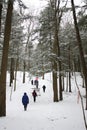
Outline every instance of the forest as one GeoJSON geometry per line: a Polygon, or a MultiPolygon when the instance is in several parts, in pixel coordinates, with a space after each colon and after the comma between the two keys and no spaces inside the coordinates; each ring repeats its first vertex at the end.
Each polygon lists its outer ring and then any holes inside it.
{"type": "MultiPolygon", "coordinates": [[[[10,75],[9,87],[11,87],[14,79],[14,91],[16,91],[16,79],[18,70],[23,72],[22,82],[25,83],[25,76],[28,71],[30,79],[32,74],[37,77],[41,77],[41,75],[44,80],[44,75],[49,72],[52,72],[53,85],[53,102],[58,102],[63,100],[63,92],[65,89],[64,77],[68,78],[67,79],[67,85],[66,92],[72,93],[71,78],[72,75],[75,75],[75,72],[79,72],[83,80],[83,84],[82,87],[85,88],[85,98],[86,100],[84,109],[87,110],[87,47],[86,43],[87,35],[87,0],[82,0],[83,4],[75,7],[74,0],[47,0],[47,6],[40,11],[39,15],[35,15],[26,5],[22,0],[0,0],[0,117],[6,116],[6,82],[7,70],[10,75]]],[[[85,126],[87,130],[87,125],[85,121],[85,126]]],[[[77,85],[78,90],[79,92],[79,88],[77,85]]],[[[81,93],[80,96],[82,98],[81,93]]]]}

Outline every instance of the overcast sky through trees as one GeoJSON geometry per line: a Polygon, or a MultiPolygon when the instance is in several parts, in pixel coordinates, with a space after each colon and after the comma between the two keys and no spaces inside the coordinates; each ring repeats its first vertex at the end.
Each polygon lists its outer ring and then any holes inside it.
{"type": "MultiPolygon", "coordinates": [[[[30,7],[38,9],[45,6],[47,2],[45,1],[47,0],[21,0],[29,7],[30,5],[30,7]]],[[[76,5],[81,4],[81,1],[83,0],[74,0],[74,2],[76,5]]],[[[70,1],[71,0],[69,0],[69,1],[70,1]]]]}

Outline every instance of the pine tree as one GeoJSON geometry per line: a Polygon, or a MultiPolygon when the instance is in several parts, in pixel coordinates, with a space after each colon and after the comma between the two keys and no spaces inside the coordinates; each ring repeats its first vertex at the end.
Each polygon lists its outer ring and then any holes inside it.
{"type": "Polygon", "coordinates": [[[8,2],[7,14],[6,17],[5,28],[4,37],[3,50],[2,61],[1,68],[0,83],[0,118],[2,116],[6,116],[6,73],[7,69],[8,55],[9,44],[10,36],[11,28],[12,16],[13,6],[13,2],[14,1],[10,0],[8,2]]]}

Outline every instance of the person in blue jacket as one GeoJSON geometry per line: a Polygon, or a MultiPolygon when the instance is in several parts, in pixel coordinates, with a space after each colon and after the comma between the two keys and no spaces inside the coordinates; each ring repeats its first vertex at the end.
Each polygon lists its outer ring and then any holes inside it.
{"type": "Polygon", "coordinates": [[[26,111],[27,110],[27,106],[29,102],[29,98],[26,92],[25,92],[22,98],[22,103],[24,106],[24,110],[26,111]]]}

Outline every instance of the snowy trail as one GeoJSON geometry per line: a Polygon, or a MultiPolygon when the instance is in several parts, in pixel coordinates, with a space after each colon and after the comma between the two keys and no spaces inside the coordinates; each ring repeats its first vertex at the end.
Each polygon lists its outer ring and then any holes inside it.
{"type": "Polygon", "coordinates": [[[0,118],[0,130],[58,130],[56,129],[63,130],[85,130],[83,119],[83,117],[81,107],[81,103],[77,104],[77,94],[76,92],[69,94],[71,93],[64,93],[64,100],[60,102],[56,103],[53,103],[52,88],[52,83],[47,80],[40,80],[40,85],[39,83],[41,97],[40,95],[39,97],[38,95],[36,103],[33,102],[33,99],[31,94],[32,92],[32,87],[33,87],[30,82],[28,82],[25,84],[20,83],[20,78],[17,84],[17,88],[16,92],[13,92],[12,95],[12,101],[9,100],[10,94],[10,88],[8,88],[7,93],[7,116],[5,117],[0,118]],[[21,101],[22,96],[25,91],[28,93],[30,101],[27,111],[24,111],[23,108],[21,101]],[[46,93],[43,93],[42,89],[42,85],[44,84],[47,86],[46,91],[46,93]]]}

